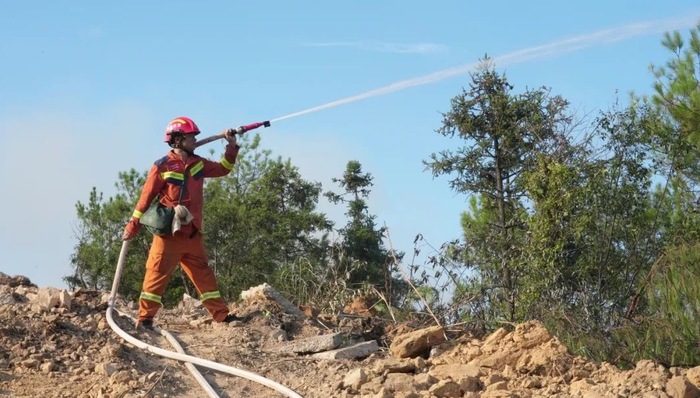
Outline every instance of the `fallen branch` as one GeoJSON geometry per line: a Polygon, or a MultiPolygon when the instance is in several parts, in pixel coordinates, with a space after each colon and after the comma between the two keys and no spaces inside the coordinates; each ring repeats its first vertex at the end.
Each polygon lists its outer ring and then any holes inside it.
{"type": "Polygon", "coordinates": [[[143,398],[147,397],[148,395],[155,387],[161,380],[163,377],[165,372],[168,368],[168,366],[166,366],[162,371],[159,377],[158,378],[151,386],[147,391],[146,390],[142,396],[143,398]]]}

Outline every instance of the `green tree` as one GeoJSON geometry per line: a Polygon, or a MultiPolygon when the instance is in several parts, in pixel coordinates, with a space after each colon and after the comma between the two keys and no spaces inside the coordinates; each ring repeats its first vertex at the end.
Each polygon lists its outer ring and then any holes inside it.
{"type": "MultiPolygon", "coordinates": [[[[275,280],[282,285],[285,281],[276,277],[282,268],[303,258],[316,264],[325,257],[327,245],[326,237],[332,225],[324,214],[316,212],[316,208],[321,191],[321,184],[304,180],[297,169],[289,160],[273,159],[270,151],[260,149],[260,137],[256,135],[239,158],[234,172],[224,178],[208,180],[205,205],[206,242],[210,252],[211,262],[219,278],[222,292],[228,297],[234,298],[243,290],[258,284],[275,280]]],[[[279,290],[286,291],[285,286],[278,286],[279,290]]]]}
{"type": "MultiPolygon", "coordinates": [[[[651,67],[657,79],[654,85],[655,93],[652,98],[655,104],[664,110],[668,117],[666,121],[673,125],[679,137],[700,147],[700,23],[697,28],[691,31],[687,46],[679,32],[665,33],[662,45],[672,52],[673,56],[663,67],[651,67]]],[[[697,166],[697,159],[693,159],[696,166],[697,166]]]]}
{"type": "Polygon", "coordinates": [[[541,320],[577,353],[605,360],[613,351],[612,331],[620,327],[638,283],[638,276],[647,271],[660,251],[649,193],[652,174],[648,157],[648,114],[642,106],[623,110],[602,113],[593,126],[593,133],[579,144],[571,146],[565,156],[539,155],[537,166],[527,174],[528,192],[532,202],[532,213],[529,221],[530,241],[528,248],[531,269],[527,276],[529,315],[541,320]]]}
{"type": "Polygon", "coordinates": [[[121,195],[104,203],[102,192],[98,193],[94,187],[90,193],[87,203],[77,202],[76,207],[78,222],[76,236],[78,242],[71,257],[71,263],[75,270],[73,274],[63,278],[70,288],[82,287],[93,289],[103,289],[108,288],[116,266],[119,253],[119,245],[122,231],[119,227],[119,223],[123,226],[128,217],[124,217],[129,208],[129,203],[121,195]]]}
{"type": "Polygon", "coordinates": [[[520,279],[526,270],[526,258],[523,251],[526,234],[527,217],[525,197],[524,173],[535,166],[536,154],[553,150],[561,144],[564,129],[571,123],[571,117],[565,113],[568,103],[559,96],[550,96],[546,89],[528,90],[520,95],[512,93],[513,87],[504,75],[497,74],[490,65],[485,65],[473,75],[469,90],[453,98],[451,110],[443,115],[443,126],[436,131],[443,136],[459,138],[464,145],[455,150],[445,150],[431,156],[425,163],[435,176],[450,175],[449,185],[457,192],[472,195],[471,209],[462,215],[465,244],[464,264],[477,273],[467,288],[458,289],[478,298],[471,301],[471,313],[463,315],[486,323],[504,320],[513,322],[523,318],[516,306],[520,289],[520,279]]]}
{"type": "Polygon", "coordinates": [[[690,38],[686,45],[679,32],[666,33],[661,44],[673,54],[665,66],[651,68],[657,80],[654,84],[655,94],[651,97],[655,117],[649,124],[651,133],[649,148],[653,158],[654,169],[660,182],[652,194],[654,223],[657,227],[655,233],[660,244],[653,266],[638,277],[639,291],[633,300],[627,315],[628,321],[615,335],[628,347],[626,358],[631,362],[643,358],[650,358],[670,366],[697,364],[700,359],[700,351],[697,346],[700,333],[698,326],[700,307],[697,298],[700,290],[698,256],[700,245],[700,215],[697,210],[700,199],[700,79],[700,25],[690,32],[690,38]]]}
{"type": "MultiPolygon", "coordinates": [[[[342,203],[347,205],[347,224],[338,231],[342,239],[333,249],[332,261],[335,267],[342,270],[346,277],[349,287],[358,288],[364,284],[368,284],[376,288],[386,296],[389,302],[396,302],[399,298],[395,294],[404,294],[406,288],[392,276],[397,269],[391,254],[384,246],[385,228],[376,226],[376,216],[370,214],[366,200],[370,195],[373,178],[370,173],[364,173],[360,162],[352,159],[346,165],[342,178],[332,179],[344,191],[339,194],[329,191],[324,194],[334,204],[342,203]]],[[[398,254],[396,258],[401,258],[403,254],[398,254]]]]}

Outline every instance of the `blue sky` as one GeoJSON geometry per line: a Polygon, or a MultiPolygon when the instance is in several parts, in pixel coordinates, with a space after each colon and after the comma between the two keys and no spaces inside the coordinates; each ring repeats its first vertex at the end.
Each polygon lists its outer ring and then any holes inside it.
{"type": "MultiPolygon", "coordinates": [[[[298,166],[306,179],[321,182],[326,190],[334,188],[329,179],[341,175],[348,160],[359,160],[375,180],[369,208],[380,224],[389,227],[394,248],[411,253],[415,235],[421,233],[434,247],[461,235],[459,217],[468,199],[449,190],[446,178],[433,178],[421,164],[431,153],[460,145],[435,133],[451,101],[469,83],[468,68],[486,54],[497,59],[496,69],[506,73],[516,92],[544,85],[568,99],[580,115],[609,107],[619,94],[624,102],[628,92],[649,93],[654,79],[647,66],[663,64],[671,55],[660,45],[663,30],[678,30],[685,35],[700,19],[700,6],[695,0],[661,1],[514,2],[420,1],[286,2],[185,2],[181,1],[119,2],[58,2],[26,0],[2,4],[0,40],[0,146],[2,150],[4,227],[0,232],[1,273],[25,275],[40,286],[65,287],[61,278],[71,273],[69,258],[76,244],[75,203],[86,201],[93,185],[107,196],[113,195],[118,172],[133,168],[144,171],[168,149],[162,142],[163,129],[172,116],[191,116],[208,137],[226,128],[263,120],[272,120],[321,106],[319,110],[282,120],[260,131],[263,146],[298,166]],[[339,100],[339,106],[324,107],[339,100]]],[[[342,210],[323,203],[320,208],[342,224],[342,210]]],[[[219,151],[224,145],[218,141],[207,146],[219,151]]]]}

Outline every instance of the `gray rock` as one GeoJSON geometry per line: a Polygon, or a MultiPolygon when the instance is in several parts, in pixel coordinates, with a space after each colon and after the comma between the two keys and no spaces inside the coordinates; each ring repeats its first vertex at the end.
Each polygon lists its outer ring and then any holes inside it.
{"type": "Polygon", "coordinates": [[[353,359],[366,357],[375,352],[379,351],[379,347],[375,339],[367,342],[363,342],[352,346],[329,351],[313,354],[312,357],[318,359],[331,359],[335,360],[340,359],[353,359]]]}

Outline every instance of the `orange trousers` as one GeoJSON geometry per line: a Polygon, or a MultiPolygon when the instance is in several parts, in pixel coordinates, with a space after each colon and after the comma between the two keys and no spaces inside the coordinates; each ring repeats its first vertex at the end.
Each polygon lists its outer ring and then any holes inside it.
{"type": "Polygon", "coordinates": [[[161,298],[172,275],[179,263],[200,294],[200,300],[211,315],[214,320],[219,322],[224,320],[228,313],[228,308],[225,302],[221,297],[213,270],[208,266],[208,259],[201,234],[197,233],[195,237],[182,236],[179,231],[175,236],[154,236],[146,265],[146,270],[139,302],[139,320],[152,319],[156,314],[162,305],[161,298]]]}

